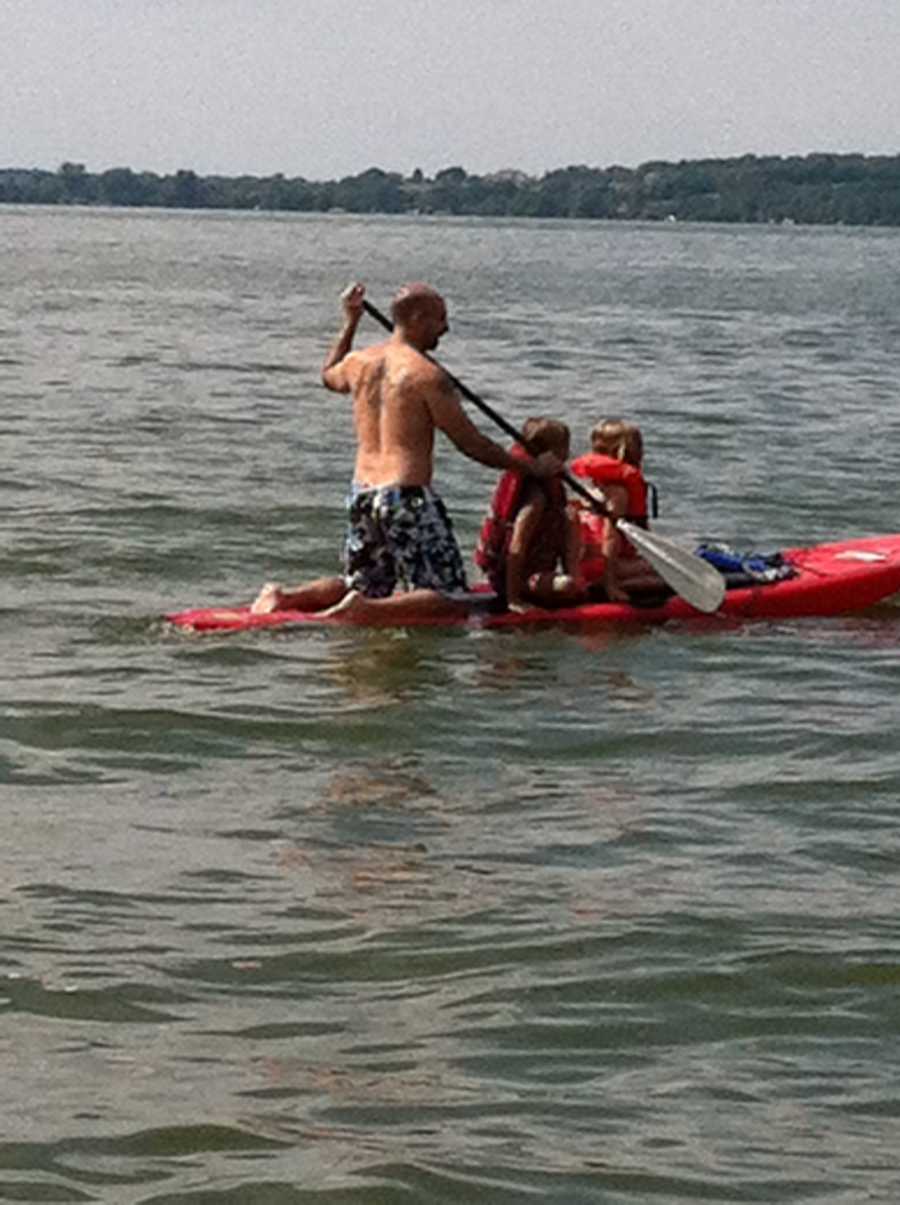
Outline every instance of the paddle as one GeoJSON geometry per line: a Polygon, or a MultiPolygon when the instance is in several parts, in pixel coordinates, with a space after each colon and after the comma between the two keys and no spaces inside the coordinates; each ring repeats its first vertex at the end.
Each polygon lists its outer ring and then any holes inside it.
{"type": "MultiPolygon", "coordinates": [[[[580,482],[564,469],[562,475],[569,488],[583,499],[598,513],[612,519],[618,529],[644,556],[671,589],[698,610],[707,613],[717,610],[724,598],[725,586],[723,577],[712,565],[670,541],[623,519],[611,516],[605,498],[601,501],[580,482]]],[[[423,353],[444,372],[456,389],[515,441],[527,447],[527,442],[516,428],[428,353],[423,353]]],[[[363,309],[387,331],[393,331],[393,323],[368,300],[363,300],[363,309]]]]}

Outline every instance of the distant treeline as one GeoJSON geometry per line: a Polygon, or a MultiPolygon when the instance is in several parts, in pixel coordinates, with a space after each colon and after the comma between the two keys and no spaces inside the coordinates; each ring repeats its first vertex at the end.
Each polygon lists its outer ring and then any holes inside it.
{"type": "Polygon", "coordinates": [[[784,222],[900,226],[900,156],[817,154],[789,157],[745,155],[739,158],[646,163],[637,168],[570,166],[534,177],[512,170],[481,176],[468,174],[462,167],[449,167],[428,178],[418,169],[408,177],[374,167],[348,178],[323,182],[283,176],[201,176],[188,169],[167,176],[120,167],[93,174],[80,164],[66,162],[55,172],[36,169],[0,169],[0,203],[58,204],[391,214],[408,213],[532,217],[723,222],[784,222]]]}

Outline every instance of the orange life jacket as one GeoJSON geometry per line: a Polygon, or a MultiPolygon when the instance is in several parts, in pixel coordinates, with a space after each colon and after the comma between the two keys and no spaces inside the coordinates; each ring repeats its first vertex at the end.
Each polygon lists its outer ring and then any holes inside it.
{"type": "MultiPolygon", "coordinates": [[[[625,518],[639,527],[648,527],[648,484],[638,468],[622,460],[600,453],[590,452],[571,462],[571,470],[575,475],[586,479],[601,489],[608,485],[620,485],[625,489],[627,497],[625,518]]],[[[599,580],[605,570],[606,561],[601,551],[607,531],[608,519],[583,506],[578,513],[583,543],[582,571],[587,581],[599,580]]],[[[637,556],[637,552],[631,543],[623,538],[619,555],[627,559],[637,556]]]]}
{"type": "MultiPolygon", "coordinates": [[[[485,574],[494,589],[500,594],[505,588],[505,570],[506,558],[516,518],[522,505],[526,482],[531,480],[529,475],[513,470],[507,470],[501,477],[494,491],[488,511],[482,523],[474,555],[475,563],[485,574]]],[[[565,507],[566,495],[561,479],[555,477],[542,481],[552,507],[565,507]]],[[[515,444],[510,450],[510,455],[525,460],[529,455],[521,445],[515,444]]]]}
{"type": "Polygon", "coordinates": [[[626,462],[604,454],[592,452],[580,457],[571,462],[571,470],[577,476],[586,478],[602,489],[604,485],[612,484],[623,485],[627,494],[627,509],[624,517],[629,521],[641,526],[646,526],[648,517],[648,485],[640,469],[626,462]]]}

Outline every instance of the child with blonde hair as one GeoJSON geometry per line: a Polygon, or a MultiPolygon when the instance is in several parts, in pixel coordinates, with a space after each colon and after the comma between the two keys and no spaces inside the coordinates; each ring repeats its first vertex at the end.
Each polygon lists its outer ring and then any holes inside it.
{"type": "Polygon", "coordinates": [[[577,508],[584,551],[582,569],[585,579],[590,583],[600,582],[611,601],[628,601],[630,591],[657,587],[662,584],[657,574],[618,530],[613,520],[623,518],[638,526],[647,528],[649,487],[643,475],[643,440],[640,428],[617,417],[599,422],[591,431],[591,451],[573,461],[570,467],[573,473],[599,489],[605,498],[610,517],[605,519],[584,505],[577,508]]]}

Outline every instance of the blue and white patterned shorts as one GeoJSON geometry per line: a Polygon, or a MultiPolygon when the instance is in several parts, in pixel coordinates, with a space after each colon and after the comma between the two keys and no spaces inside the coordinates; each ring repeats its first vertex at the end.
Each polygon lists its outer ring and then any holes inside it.
{"type": "Polygon", "coordinates": [[[354,487],[349,500],[349,523],[343,556],[345,579],[348,586],[372,598],[388,597],[397,589],[404,591],[423,588],[449,593],[468,590],[463,562],[444,503],[430,488],[419,486],[383,486],[379,487],[354,487]]]}

